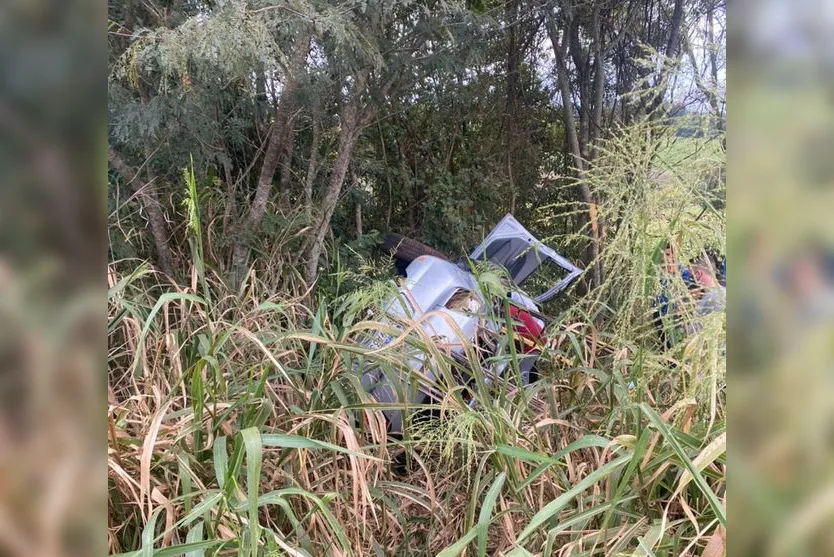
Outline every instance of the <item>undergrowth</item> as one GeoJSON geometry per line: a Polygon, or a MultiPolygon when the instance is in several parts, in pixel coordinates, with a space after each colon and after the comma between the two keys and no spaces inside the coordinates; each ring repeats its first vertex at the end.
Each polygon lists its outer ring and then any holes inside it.
{"type": "MultiPolygon", "coordinates": [[[[331,256],[328,282],[312,293],[288,269],[289,256],[260,261],[237,291],[230,291],[213,254],[211,223],[202,231],[192,172],[185,175],[191,254],[183,254],[193,265],[190,284],[172,285],[141,262],[122,260],[109,264],[109,552],[142,555],[559,555],[699,555],[723,545],[726,440],[724,405],[725,372],[723,315],[709,316],[701,330],[667,349],[660,345],[650,317],[659,286],[658,259],[661,244],[671,240],[686,259],[705,247],[723,247],[724,216],[707,185],[724,152],[707,148],[666,164],[662,156],[677,139],[656,126],[635,125],[605,143],[587,179],[600,199],[607,235],[602,256],[607,279],[600,287],[577,300],[552,326],[538,381],[526,392],[501,384],[469,386],[477,404],[468,404],[463,389],[446,385],[435,408],[440,417],[412,423],[400,439],[387,434],[381,411],[403,408],[374,402],[362,390],[356,370],[372,364],[402,371],[404,349],[428,350],[437,376],[451,379],[458,364],[418,333],[406,342],[372,352],[353,341],[359,333],[386,327],[370,319],[368,311],[393,291],[385,271],[357,254],[348,265],[331,256]]],[[[675,282],[683,319],[689,319],[686,288],[675,282]]],[[[476,357],[467,364],[477,378],[486,372],[476,357]]],[[[555,238],[552,243],[583,241],[577,238],[555,238]]],[[[551,206],[550,215],[574,209],[551,206]]]]}

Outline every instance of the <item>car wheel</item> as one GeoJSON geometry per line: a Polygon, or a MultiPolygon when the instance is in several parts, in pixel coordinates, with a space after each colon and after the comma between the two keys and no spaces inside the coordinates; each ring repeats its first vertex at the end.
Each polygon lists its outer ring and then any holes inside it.
{"type": "Polygon", "coordinates": [[[392,255],[399,260],[409,263],[420,256],[428,255],[448,260],[447,256],[441,252],[409,237],[394,233],[389,233],[385,235],[382,245],[383,251],[392,255]]]}

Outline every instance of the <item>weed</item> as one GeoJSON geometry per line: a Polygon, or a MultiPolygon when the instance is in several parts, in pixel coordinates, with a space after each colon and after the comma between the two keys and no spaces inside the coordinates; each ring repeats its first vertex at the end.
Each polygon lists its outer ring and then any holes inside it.
{"type": "MultiPolygon", "coordinates": [[[[231,293],[217,270],[203,260],[203,230],[192,172],[186,172],[194,281],[188,286],[159,285],[149,267],[120,260],[109,265],[109,551],[134,555],[461,555],[690,555],[722,535],[725,518],[724,316],[713,315],[698,332],[667,348],[660,343],[650,315],[659,284],[656,255],[663,240],[675,241],[685,259],[706,246],[723,247],[723,211],[712,207],[702,184],[723,153],[703,148],[686,158],[677,144],[673,168],[662,162],[672,137],[648,124],[638,124],[600,145],[598,158],[586,177],[599,197],[607,235],[603,258],[606,282],[567,308],[548,330],[550,342],[539,367],[540,380],[523,392],[506,382],[486,383],[490,369],[468,348],[467,370],[476,380],[464,387],[455,384],[460,364],[441,351],[418,328],[407,338],[376,351],[353,342],[358,334],[387,327],[369,318],[368,308],[377,307],[393,290],[390,282],[362,279],[338,258],[331,257],[332,281],[319,290],[315,307],[304,285],[287,272],[287,253],[253,266],[240,290],[231,293]],[[356,370],[372,364],[401,375],[408,350],[424,350],[436,378],[438,419],[411,422],[400,440],[388,435],[381,411],[413,411],[405,405],[380,405],[363,392],[356,370]]],[[[690,319],[686,287],[674,282],[681,319],[690,319]]],[[[550,219],[570,208],[550,207],[550,219]]],[[[582,234],[553,242],[585,241],[582,234]]],[[[515,359],[512,349],[499,357],[515,359]]]]}

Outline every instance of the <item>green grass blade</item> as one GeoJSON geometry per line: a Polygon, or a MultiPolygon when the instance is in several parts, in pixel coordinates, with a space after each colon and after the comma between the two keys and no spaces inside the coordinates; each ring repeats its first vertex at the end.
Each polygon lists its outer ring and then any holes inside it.
{"type": "Polygon", "coordinates": [[[481,481],[485,474],[486,467],[490,459],[491,453],[485,453],[480,461],[470,490],[471,494],[469,502],[467,506],[463,527],[466,532],[475,526],[475,512],[478,505],[478,501],[481,490],[481,481]]]}
{"type": "Polygon", "coordinates": [[[456,557],[466,549],[466,548],[477,535],[478,531],[478,527],[476,526],[454,543],[441,551],[436,557],[456,557]]]}
{"type": "Polygon", "coordinates": [[[497,446],[496,451],[500,454],[528,462],[535,462],[540,464],[518,487],[515,491],[521,491],[536,480],[537,478],[553,465],[560,464],[560,459],[571,452],[585,448],[596,447],[604,448],[610,444],[610,440],[598,435],[587,435],[571,443],[564,448],[556,452],[551,456],[543,455],[539,453],[535,453],[522,448],[503,445],[497,446]]]}
{"type": "Polygon", "coordinates": [[[195,506],[182,518],[175,522],[172,526],[156,536],[154,541],[159,541],[168,533],[179,528],[186,527],[216,506],[223,498],[224,494],[220,491],[212,491],[205,499],[195,506]]]}
{"type": "Polygon", "coordinates": [[[692,479],[704,496],[715,514],[721,525],[726,528],[726,516],[725,511],[718,498],[709,486],[701,473],[685,452],[667,424],[663,421],[657,413],[646,404],[640,404],[639,407],[649,420],[658,430],[672,448],[685,467],[691,475],[692,479]]]}
{"type": "Polygon", "coordinates": [[[259,498],[259,505],[275,504],[282,500],[288,495],[296,495],[308,498],[314,502],[341,544],[343,551],[347,554],[352,554],[351,546],[344,531],[336,517],[332,513],[326,502],[321,498],[312,493],[300,488],[286,488],[267,493],[259,498]]]}
{"type": "Polygon", "coordinates": [[[219,491],[216,491],[194,506],[192,510],[184,517],[177,522],[174,526],[176,528],[187,526],[199,518],[205,513],[209,511],[217,505],[223,499],[223,493],[219,491]]]}
{"type": "Polygon", "coordinates": [[[133,363],[131,367],[134,373],[138,369],[139,361],[143,352],[143,347],[155,317],[166,303],[178,300],[187,300],[199,304],[205,305],[205,301],[201,297],[192,294],[173,292],[169,292],[160,296],[145,320],[135,352],[133,363]]]}
{"type": "Polygon", "coordinates": [[[225,488],[225,483],[228,467],[228,458],[226,438],[225,436],[218,436],[215,440],[213,446],[213,462],[215,475],[218,485],[221,490],[225,488]]]}
{"type": "Polygon", "coordinates": [[[536,557],[531,552],[520,546],[516,546],[518,547],[513,548],[510,552],[506,553],[506,557],[536,557]]]}
{"type": "Polygon", "coordinates": [[[192,480],[190,472],[184,460],[185,457],[178,456],[179,479],[181,484],[181,492],[184,499],[184,510],[187,514],[191,512],[192,504],[192,480]]]}
{"type": "Polygon", "coordinates": [[[246,428],[240,432],[245,447],[247,462],[247,490],[250,552],[252,557],[257,557],[260,537],[258,515],[258,497],[262,459],[261,435],[257,428],[246,428]]]}
{"type": "Polygon", "coordinates": [[[497,453],[506,456],[522,461],[534,463],[548,463],[555,464],[556,462],[549,456],[527,450],[522,448],[505,445],[499,445],[495,448],[497,453]]]}
{"type": "Polygon", "coordinates": [[[205,366],[205,362],[201,361],[195,366],[191,380],[191,398],[192,402],[195,426],[197,426],[194,435],[194,445],[193,449],[195,453],[200,452],[202,448],[202,435],[203,431],[202,426],[203,421],[204,401],[205,392],[202,375],[202,371],[205,366]]]}
{"type": "Polygon", "coordinates": [[[652,525],[645,534],[638,539],[638,548],[633,552],[632,557],[656,557],[653,549],[662,538],[664,529],[664,521],[659,521],[652,525]]]}
{"type": "MultiPolygon", "coordinates": [[[[692,462],[698,471],[702,471],[708,466],[714,462],[722,455],[726,452],[726,432],[722,432],[700,452],[692,462]]],[[[692,477],[688,470],[685,470],[681,476],[680,481],[675,493],[681,492],[692,479],[692,477]]]]}
{"type": "Polygon", "coordinates": [[[369,455],[349,450],[343,447],[330,443],[291,434],[265,434],[260,437],[263,447],[290,448],[301,449],[332,450],[344,454],[381,462],[379,458],[369,455]]]}
{"type": "MultiPolygon", "coordinates": [[[[203,541],[203,523],[199,522],[192,528],[188,532],[186,536],[186,544],[195,544],[203,541]]],[[[204,548],[197,548],[185,552],[184,557],[204,557],[204,548]]]]}
{"type": "MultiPolygon", "coordinates": [[[[191,557],[191,555],[202,555],[203,550],[219,545],[227,540],[209,540],[191,543],[187,543],[157,550],[147,554],[153,557],[181,557],[179,556],[191,557]]],[[[145,555],[144,550],[114,554],[112,557],[142,557],[145,555]]]]}
{"type": "Polygon", "coordinates": [[[597,435],[586,435],[563,448],[550,456],[532,452],[522,448],[505,445],[498,445],[495,450],[500,454],[523,460],[530,462],[557,464],[562,457],[576,450],[592,447],[598,447],[603,448],[609,445],[611,441],[604,437],[597,435]]]}
{"type": "Polygon", "coordinates": [[[557,460],[570,453],[580,449],[595,447],[603,448],[608,446],[611,442],[610,439],[597,435],[585,435],[585,436],[571,443],[562,449],[553,454],[552,459],[557,460]]]}
{"type": "Polygon", "coordinates": [[[477,525],[478,535],[478,553],[479,557],[486,557],[486,546],[488,527],[491,520],[492,513],[497,500],[506,478],[506,473],[502,472],[498,476],[489,489],[484,499],[479,516],[477,525]]]}
{"type": "Polygon", "coordinates": [[[307,533],[303,528],[301,522],[296,515],[290,502],[284,499],[281,499],[275,502],[282,510],[287,518],[293,526],[293,530],[304,550],[309,554],[314,553],[309,535],[307,533]]]}
{"type": "Polygon", "coordinates": [[[153,553],[153,557],[178,557],[184,555],[188,557],[192,555],[203,555],[205,550],[224,543],[226,540],[216,539],[183,544],[159,550],[153,553]]]}
{"type": "Polygon", "coordinates": [[[594,507],[583,512],[578,513],[562,521],[555,527],[548,531],[548,536],[555,536],[564,531],[576,525],[581,524],[602,513],[609,512],[615,508],[617,504],[621,504],[627,501],[633,500],[637,498],[636,496],[631,496],[615,502],[608,502],[594,507]]]}
{"type": "Polygon", "coordinates": [[[141,549],[139,553],[139,557],[152,557],[156,525],[159,515],[163,509],[162,507],[158,507],[151,515],[144,527],[141,536],[141,549]]]}
{"type": "Polygon", "coordinates": [[[112,299],[123,292],[128,284],[138,280],[141,277],[150,273],[150,265],[146,262],[144,262],[139,265],[128,275],[119,280],[114,286],[108,289],[108,300],[112,299]]]}
{"type": "Polygon", "coordinates": [[[534,515],[529,524],[516,540],[517,545],[521,543],[546,522],[558,513],[565,507],[579,494],[594,484],[599,481],[631,459],[631,454],[624,455],[608,463],[596,470],[581,480],[572,488],[556,498],[534,515]]]}

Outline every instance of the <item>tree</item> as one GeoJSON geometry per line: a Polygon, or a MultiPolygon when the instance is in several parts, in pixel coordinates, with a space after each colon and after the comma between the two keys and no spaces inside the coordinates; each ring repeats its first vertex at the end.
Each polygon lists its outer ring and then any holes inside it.
{"type": "Polygon", "coordinates": [[[698,75],[693,91],[714,111],[723,109],[718,71],[721,59],[706,43],[723,41],[721,0],[546,1],[507,0],[464,3],[458,0],[335,0],[330,2],[254,0],[111,2],[109,99],[111,166],[141,194],[133,197],[149,220],[157,266],[177,272],[173,256],[185,239],[176,226],[184,194],[180,170],[194,159],[203,216],[216,270],[239,282],[250,267],[268,263],[252,254],[272,253],[302,269],[304,278],[312,283],[327,260],[328,238],[354,238],[359,207],[362,231],[392,230],[410,234],[450,253],[465,253],[505,212],[511,212],[543,236],[583,232],[589,240],[576,255],[591,265],[593,285],[605,278],[598,255],[608,225],[595,217],[597,204],[606,201],[582,179],[597,159],[596,147],[612,125],[666,112],[678,90],[665,78],[684,55],[698,75]],[[542,218],[541,208],[560,201],[583,204],[584,218],[566,214],[557,225],[542,218]],[[720,31],[709,31],[710,16],[720,31]]]}
{"type": "Polygon", "coordinates": [[[297,91],[310,49],[311,35],[305,30],[301,30],[293,44],[289,63],[286,69],[284,82],[277,108],[275,121],[269,128],[267,146],[263,158],[254,197],[251,203],[248,216],[234,244],[232,255],[232,265],[235,284],[239,284],[247,266],[251,237],[259,228],[267,207],[272,191],[274,176],[279,163],[289,146],[295,117],[294,113],[296,104],[294,97],[297,91]]]}
{"type": "Polygon", "coordinates": [[[409,90],[420,80],[427,68],[442,62],[447,55],[444,49],[453,37],[449,26],[463,11],[463,5],[455,2],[405,2],[394,7],[384,0],[365,2],[349,13],[357,28],[362,30],[362,49],[352,45],[348,51],[340,41],[322,42],[327,60],[340,78],[337,104],[339,108],[339,136],[337,152],[328,183],[303,250],[306,254],[305,279],[310,283],[315,281],[325,236],[329,228],[360,133],[371,123],[381,107],[392,97],[409,90]]]}
{"type": "Polygon", "coordinates": [[[175,277],[174,267],[172,261],[168,238],[169,234],[157,192],[154,178],[150,176],[147,182],[140,180],[137,171],[125,163],[123,158],[111,147],[108,151],[108,162],[122,177],[134,193],[136,197],[140,199],[144,209],[148,215],[148,219],[154,241],[157,254],[157,260],[160,270],[169,277],[175,277]]]}
{"type": "Polygon", "coordinates": [[[725,65],[723,47],[726,37],[726,8],[722,0],[704,0],[696,6],[696,12],[690,24],[681,36],[682,46],[690,66],[689,71],[697,89],[703,97],[714,119],[716,128],[723,131],[725,127],[724,116],[724,93],[719,73],[723,70],[725,65]]]}
{"type": "Polygon", "coordinates": [[[629,92],[636,84],[635,72],[642,77],[649,94],[644,96],[639,112],[654,114],[665,97],[668,74],[663,60],[674,60],[679,54],[680,33],[683,17],[683,0],[673,0],[670,17],[665,17],[662,2],[634,0],[621,4],[602,2],[591,3],[562,0],[555,5],[546,5],[544,19],[553,52],[557,83],[560,93],[568,150],[575,170],[581,198],[588,211],[589,242],[588,263],[593,265],[593,285],[601,285],[604,275],[599,255],[605,225],[596,218],[598,201],[584,179],[584,175],[595,158],[593,143],[603,132],[606,125],[603,121],[607,85],[612,81],[607,74],[610,57],[619,49],[642,49],[663,43],[663,49],[656,51],[659,70],[654,72],[654,80],[650,80],[645,66],[620,56],[614,59],[616,81],[629,81],[629,92]],[[636,39],[633,30],[634,25],[646,30],[642,38],[645,42],[636,39]],[[652,32],[652,26],[658,12],[664,24],[655,26],[659,31],[652,32]],[[643,19],[638,18],[643,7],[643,19]]]}

